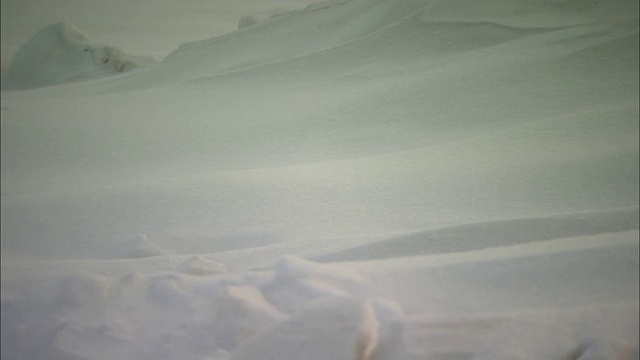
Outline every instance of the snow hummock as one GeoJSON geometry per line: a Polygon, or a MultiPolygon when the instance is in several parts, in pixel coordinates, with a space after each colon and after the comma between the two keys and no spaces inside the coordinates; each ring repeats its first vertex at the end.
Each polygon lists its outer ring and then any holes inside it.
{"type": "Polygon", "coordinates": [[[8,67],[2,74],[2,90],[16,90],[33,88],[52,85],[65,82],[76,81],[98,76],[123,72],[154,61],[150,58],[138,58],[130,56],[117,48],[100,44],[90,39],[72,24],[64,22],[59,22],[45,27],[40,30],[26,43],[17,51],[8,67]]]}

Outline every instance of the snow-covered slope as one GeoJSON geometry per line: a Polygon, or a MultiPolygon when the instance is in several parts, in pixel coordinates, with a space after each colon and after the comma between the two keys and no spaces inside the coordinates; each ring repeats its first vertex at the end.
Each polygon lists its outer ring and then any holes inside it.
{"type": "Polygon", "coordinates": [[[65,359],[399,359],[633,359],[638,357],[638,1],[504,0],[352,0],[321,3],[264,20],[219,37],[183,44],[158,64],[136,72],[31,90],[2,92],[2,358],[65,359]]]}
{"type": "MultiPolygon", "coordinates": [[[[533,34],[588,25],[628,24],[633,29],[638,5],[631,1],[595,2],[583,3],[559,1],[544,2],[522,1],[515,4],[511,1],[499,0],[479,4],[473,1],[438,1],[332,0],[308,7],[304,10],[284,14],[264,23],[221,37],[183,44],[166,58],[162,65],[131,80],[136,85],[190,80],[281,63],[286,66],[293,62],[319,61],[326,52],[330,53],[328,69],[336,71],[365,59],[368,66],[392,59],[402,59],[403,63],[394,66],[406,65],[413,58],[418,58],[423,66],[427,66],[445,54],[486,47],[533,34]],[[342,66],[335,69],[336,61],[342,66]]],[[[571,31],[554,33],[549,40],[543,38],[538,41],[552,41],[574,36],[571,31]]]]}
{"type": "Polygon", "coordinates": [[[82,0],[34,0],[18,1],[8,0],[1,3],[0,20],[1,57],[2,63],[8,62],[18,49],[23,44],[39,29],[62,20],[72,23],[101,42],[114,45],[126,50],[135,50],[135,54],[155,57],[161,59],[183,42],[205,39],[237,30],[239,19],[248,15],[260,20],[281,13],[304,8],[314,0],[218,0],[214,2],[207,0],[184,0],[178,3],[173,0],[155,0],[152,7],[144,0],[126,2],[122,1],[82,0]]]}

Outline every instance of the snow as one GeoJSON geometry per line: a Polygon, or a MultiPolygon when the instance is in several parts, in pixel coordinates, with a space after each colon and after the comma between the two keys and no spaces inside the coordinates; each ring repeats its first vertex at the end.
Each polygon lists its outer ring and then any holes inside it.
{"type": "Polygon", "coordinates": [[[206,259],[198,255],[194,255],[178,267],[178,271],[194,275],[199,276],[209,275],[219,273],[225,273],[229,270],[224,264],[206,259]]]}
{"type": "Polygon", "coordinates": [[[120,49],[95,43],[74,26],[68,23],[60,22],[46,27],[38,31],[14,56],[13,61],[3,73],[2,82],[2,90],[15,90],[46,86],[71,81],[75,81],[106,74],[123,72],[139,66],[138,62],[153,63],[153,59],[142,59],[138,60],[124,54],[120,49]]]}
{"type": "Polygon", "coordinates": [[[151,7],[148,1],[129,2],[92,0],[6,0],[1,3],[0,22],[1,30],[1,53],[2,63],[9,62],[17,50],[39,29],[62,20],[72,23],[82,30],[99,38],[100,42],[117,45],[128,51],[135,51],[136,54],[161,58],[174,49],[182,42],[204,39],[224,34],[236,30],[238,21],[242,16],[249,15],[265,18],[286,12],[302,9],[312,2],[311,0],[218,0],[214,3],[208,0],[191,0],[179,3],[172,0],[155,0],[151,7]]]}
{"type": "Polygon", "coordinates": [[[500,0],[341,0],[316,3],[279,0],[221,2],[183,1],[179,8],[168,3],[51,1],[50,11],[32,0],[29,6],[3,1],[3,50],[1,144],[2,290],[1,359],[194,359],[205,360],[308,359],[400,360],[440,359],[638,359],[639,291],[638,1],[500,0]],[[91,6],[105,17],[77,16],[91,6]],[[82,28],[50,19],[54,13],[82,28]],[[116,6],[127,6],[132,11],[117,17],[116,6]],[[109,41],[92,42],[82,31],[109,41]],[[149,54],[163,61],[147,62],[149,54]],[[128,56],[123,47],[142,57],[128,56]]]}

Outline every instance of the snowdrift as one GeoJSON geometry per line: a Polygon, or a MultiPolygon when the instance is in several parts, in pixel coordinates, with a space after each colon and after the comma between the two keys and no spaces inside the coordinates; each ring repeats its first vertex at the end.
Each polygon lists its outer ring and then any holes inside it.
{"type": "Polygon", "coordinates": [[[182,358],[205,359],[292,359],[347,359],[368,360],[380,358],[393,359],[402,351],[402,312],[395,304],[377,297],[366,280],[347,270],[319,264],[293,257],[284,257],[278,261],[275,270],[228,276],[187,275],[175,273],[148,274],[132,273],[118,277],[108,277],[89,272],[64,277],[49,291],[26,302],[2,296],[2,359],[48,359],[52,360],[87,359],[177,359],[182,358]]]}
{"type": "Polygon", "coordinates": [[[70,23],[61,22],[47,26],[39,31],[26,43],[16,53],[7,69],[2,74],[2,90],[17,90],[41,87],[72,81],[77,81],[103,75],[122,73],[142,65],[147,65],[155,61],[150,58],[132,57],[117,48],[100,44],[93,41],[70,23]]]}
{"type": "Polygon", "coordinates": [[[31,90],[2,92],[1,153],[2,359],[64,360],[145,359],[244,360],[279,359],[391,360],[456,359],[637,359],[639,333],[638,172],[638,2],[631,0],[355,0],[325,2],[267,19],[246,17],[236,33],[182,45],[157,65],[128,73],[128,57],[93,43],[67,25],[53,25],[24,50],[25,57],[3,75],[3,85],[31,90]],[[124,75],[40,88],[44,84],[116,73],[123,63],[124,75]]]}
{"type": "Polygon", "coordinates": [[[316,263],[295,256],[283,256],[265,270],[222,272],[201,272],[202,264],[213,261],[202,257],[185,259],[171,267],[171,258],[159,262],[165,270],[148,272],[148,264],[123,262],[117,263],[29,263],[22,272],[11,266],[3,266],[2,329],[2,358],[45,360],[155,359],[250,360],[270,359],[287,360],[406,360],[471,358],[488,359],[636,359],[638,352],[638,304],[633,298],[633,285],[637,280],[637,252],[637,230],[597,236],[558,240],[532,247],[499,249],[500,255],[480,256],[462,253],[379,261],[336,265],[316,263]]]}
{"type": "Polygon", "coordinates": [[[638,9],[637,3],[629,0],[617,0],[612,3],[600,1],[581,3],[560,0],[547,2],[493,0],[479,4],[473,1],[389,0],[333,0],[310,5],[304,10],[289,12],[258,23],[248,15],[241,23],[240,31],[218,37],[183,44],[165,58],[160,67],[125,82],[127,89],[189,81],[196,79],[230,74],[278,64],[295,68],[297,61],[326,59],[330,64],[318,64],[318,70],[325,67],[334,72],[350,72],[344,67],[369,66],[379,63],[385,64],[390,57],[408,62],[411,58],[420,59],[425,66],[448,53],[461,53],[469,50],[488,47],[531,35],[590,24],[615,23],[633,20],[638,9]],[[357,59],[366,59],[360,64],[357,59]]]}

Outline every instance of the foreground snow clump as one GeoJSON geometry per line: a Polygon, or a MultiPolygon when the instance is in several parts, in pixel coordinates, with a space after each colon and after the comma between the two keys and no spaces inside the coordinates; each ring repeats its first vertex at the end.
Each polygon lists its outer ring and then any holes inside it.
{"type": "MultiPolygon", "coordinates": [[[[187,359],[247,360],[268,359],[356,359],[363,360],[390,359],[401,355],[404,330],[402,325],[403,311],[394,303],[379,297],[366,279],[337,266],[322,264],[291,256],[281,258],[275,269],[232,274],[188,274],[172,272],[157,272],[148,274],[133,272],[120,276],[106,276],[92,272],[64,275],[53,282],[55,286],[48,289],[40,288],[25,300],[2,292],[2,359],[70,360],[134,359],[138,360],[187,359]]],[[[195,256],[187,264],[214,262],[195,256]]]]}

